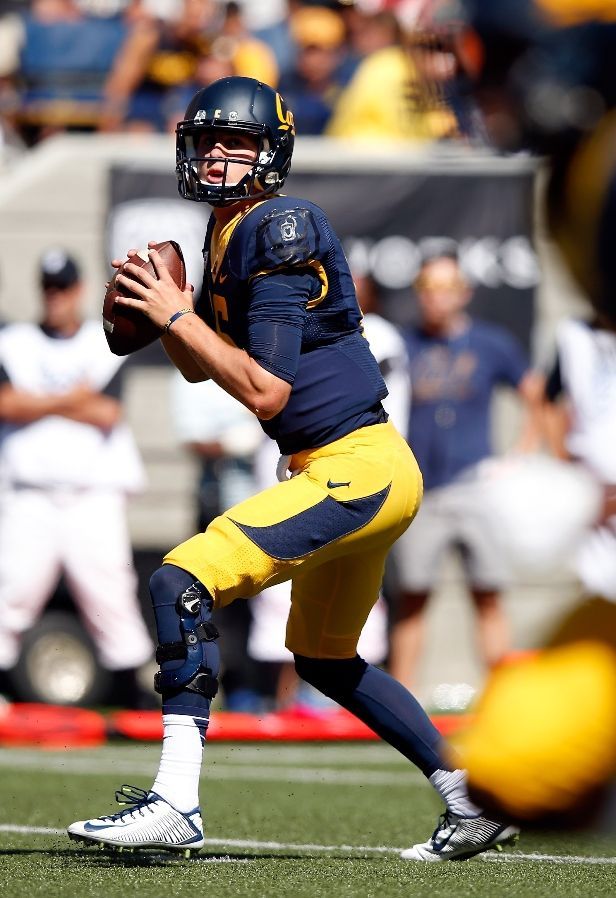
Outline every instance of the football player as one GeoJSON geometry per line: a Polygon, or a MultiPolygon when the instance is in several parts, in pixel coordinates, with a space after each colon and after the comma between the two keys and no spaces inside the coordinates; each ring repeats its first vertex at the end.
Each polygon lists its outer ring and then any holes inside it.
{"type": "Polygon", "coordinates": [[[197,786],[210,707],[218,686],[218,634],[210,613],[240,597],[252,597],[271,584],[292,580],[292,602],[286,639],[299,676],[353,713],[421,769],[444,801],[447,808],[432,838],[403,852],[407,859],[434,861],[466,857],[506,843],[518,835],[514,826],[487,818],[467,798],[464,771],[444,762],[440,735],[414,697],[387,673],[365,662],[357,653],[358,636],[378,595],[387,551],[415,516],[422,497],[422,477],[407,444],[388,420],[381,404],[387,392],[377,364],[362,333],[362,320],[345,254],[323,211],[311,202],[278,193],[290,169],[294,140],[294,117],[279,94],[256,80],[232,76],[198,91],[177,128],[177,172],[181,196],[213,206],[204,244],[205,288],[193,308],[189,289],[180,292],[155,250],[149,252],[159,279],[128,263],[125,269],[137,298],[120,301],[141,311],[160,326],[164,350],[188,381],[211,379],[251,410],[281,449],[283,481],[218,516],[208,528],[170,551],[149,582],[159,638],[156,686],[163,700],[164,742],[159,770],[150,791],[125,786],[117,797],[129,807],[113,815],[72,824],[67,831],[74,838],[121,848],[160,848],[188,853],[204,844],[197,786]]]}
{"type": "MultiPolygon", "coordinates": [[[[461,76],[457,84],[480,105],[491,141],[502,151],[528,149],[543,155],[549,162],[549,184],[546,194],[546,213],[552,236],[604,327],[616,331],[616,255],[613,250],[616,222],[616,8],[614,0],[465,0],[461,4],[445,0],[430,0],[437,25],[448,28],[456,48],[461,76]]],[[[497,812],[537,826],[613,826],[616,788],[616,603],[609,596],[585,595],[539,654],[495,673],[489,680],[471,726],[457,746],[470,775],[471,794],[497,812]]],[[[614,520],[616,489],[607,485],[604,518],[614,520]]]]}

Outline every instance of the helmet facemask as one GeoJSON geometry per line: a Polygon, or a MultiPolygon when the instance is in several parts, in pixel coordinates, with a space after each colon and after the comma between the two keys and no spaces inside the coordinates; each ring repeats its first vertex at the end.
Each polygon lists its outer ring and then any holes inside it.
{"type": "Polygon", "coordinates": [[[223,122],[219,120],[197,125],[194,121],[188,120],[179,123],[176,130],[177,158],[176,168],[181,193],[185,198],[205,202],[213,206],[226,206],[248,198],[258,198],[275,192],[284,180],[275,167],[275,151],[268,137],[266,127],[253,124],[248,125],[236,122],[223,122]],[[224,157],[200,154],[198,150],[200,139],[204,133],[211,130],[248,134],[257,139],[256,161],[248,164],[245,158],[231,155],[224,157]],[[202,168],[209,162],[224,166],[221,183],[209,183],[203,179],[202,168]],[[234,163],[243,166],[247,173],[234,183],[228,183],[229,166],[234,163]]]}

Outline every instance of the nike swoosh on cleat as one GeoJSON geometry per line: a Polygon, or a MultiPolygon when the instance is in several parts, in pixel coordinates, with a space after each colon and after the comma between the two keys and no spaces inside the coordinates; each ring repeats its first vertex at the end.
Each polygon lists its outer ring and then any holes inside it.
{"type": "Polygon", "coordinates": [[[441,852],[447,845],[450,837],[449,837],[439,843],[433,842],[432,847],[433,851],[437,852],[441,852]]]}
{"type": "Polygon", "coordinates": [[[452,830],[448,835],[438,842],[434,838],[432,842],[432,847],[435,852],[441,852],[447,845],[453,835],[456,830],[452,830]]]}
{"type": "Polygon", "coordinates": [[[351,481],[347,482],[335,482],[328,479],[327,486],[328,489],[334,489],[340,487],[350,486],[351,481]]]}

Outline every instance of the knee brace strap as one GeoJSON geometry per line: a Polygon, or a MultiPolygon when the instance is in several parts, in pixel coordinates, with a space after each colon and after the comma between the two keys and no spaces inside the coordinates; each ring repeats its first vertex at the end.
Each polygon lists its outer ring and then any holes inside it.
{"type": "Polygon", "coordinates": [[[206,645],[219,637],[218,630],[211,620],[199,620],[202,607],[202,595],[191,586],[178,597],[176,608],[180,618],[180,629],[183,641],[162,644],[157,647],[156,656],[158,663],[175,660],[180,660],[185,662],[175,669],[158,671],[154,679],[154,687],[157,692],[162,693],[181,689],[196,692],[210,699],[214,698],[218,690],[218,680],[207,663],[206,645]]]}
{"type": "Polygon", "coordinates": [[[186,641],[161,644],[157,645],[155,658],[159,664],[166,661],[179,660],[184,660],[187,656],[186,648],[187,644],[194,645],[198,641],[208,642],[217,639],[220,635],[218,630],[212,621],[206,621],[200,623],[195,627],[194,632],[185,633],[186,641]]]}

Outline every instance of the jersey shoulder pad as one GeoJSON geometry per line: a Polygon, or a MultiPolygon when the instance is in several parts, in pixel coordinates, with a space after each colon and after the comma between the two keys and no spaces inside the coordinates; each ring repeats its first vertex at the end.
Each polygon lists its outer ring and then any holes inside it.
{"type": "Polygon", "coordinates": [[[275,205],[271,209],[266,208],[254,227],[253,238],[250,242],[252,253],[248,261],[249,273],[274,270],[281,267],[300,266],[320,257],[324,240],[321,227],[314,210],[300,200],[296,200],[293,204],[275,205]]]}

